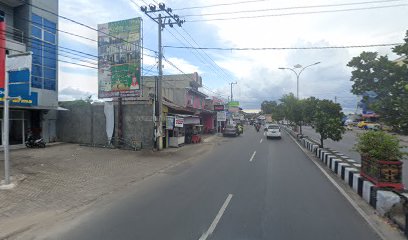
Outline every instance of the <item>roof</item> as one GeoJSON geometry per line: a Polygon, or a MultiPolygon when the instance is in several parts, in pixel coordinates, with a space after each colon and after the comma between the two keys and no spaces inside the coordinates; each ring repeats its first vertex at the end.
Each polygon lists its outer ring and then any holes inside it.
{"type": "Polygon", "coordinates": [[[188,91],[195,93],[198,95],[199,95],[205,98],[208,97],[207,95],[199,91],[192,88],[185,88],[189,90],[188,91]]]}
{"type": "Polygon", "coordinates": [[[184,108],[184,107],[178,105],[168,101],[167,102],[164,98],[163,101],[163,105],[167,106],[168,108],[173,110],[173,112],[178,113],[194,113],[194,112],[184,108]]]}

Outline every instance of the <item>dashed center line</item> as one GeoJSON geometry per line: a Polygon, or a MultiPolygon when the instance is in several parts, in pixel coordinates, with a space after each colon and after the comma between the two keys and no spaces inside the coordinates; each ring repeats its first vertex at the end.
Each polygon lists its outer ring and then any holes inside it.
{"type": "Polygon", "coordinates": [[[250,162],[252,162],[256,153],[256,152],[255,150],[251,157],[249,161],[250,162]]]}
{"type": "Polygon", "coordinates": [[[233,196],[232,194],[229,194],[227,198],[216,216],[209,228],[199,239],[200,240],[205,240],[212,234],[221,218],[233,196]]]}
{"type": "Polygon", "coordinates": [[[263,140],[263,137],[260,141],[261,144],[263,140]]]}

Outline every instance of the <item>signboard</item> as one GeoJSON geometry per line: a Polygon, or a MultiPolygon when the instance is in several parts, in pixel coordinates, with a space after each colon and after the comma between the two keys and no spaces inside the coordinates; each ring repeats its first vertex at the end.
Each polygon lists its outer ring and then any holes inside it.
{"type": "Polygon", "coordinates": [[[171,130],[175,129],[174,128],[174,126],[175,118],[173,116],[167,116],[166,119],[166,129],[171,130]]]}
{"type": "Polygon", "coordinates": [[[232,113],[238,113],[239,111],[239,107],[229,107],[228,111],[232,113]]]}
{"type": "Polygon", "coordinates": [[[141,18],[131,19],[107,23],[98,25],[98,98],[127,97],[141,97],[141,18]]]}
{"type": "Polygon", "coordinates": [[[214,111],[224,111],[224,105],[214,105],[214,111]]]}
{"type": "Polygon", "coordinates": [[[184,125],[184,119],[182,118],[177,118],[176,116],[174,126],[177,127],[182,128],[184,125]]]}
{"type": "Polygon", "coordinates": [[[237,101],[232,101],[228,103],[228,106],[231,107],[237,107],[238,109],[239,105],[239,102],[237,101]]]}
{"type": "Polygon", "coordinates": [[[223,112],[217,112],[217,121],[226,121],[227,117],[226,119],[226,112],[222,111],[223,112]]]}
{"type": "MultiPolygon", "coordinates": [[[[32,58],[31,54],[23,54],[16,56],[6,58],[6,70],[9,75],[9,97],[17,97],[14,99],[10,100],[10,106],[38,106],[38,92],[31,92],[31,64],[32,58]]],[[[4,85],[0,90],[0,100],[3,105],[4,99],[4,85]]]]}
{"type": "Polygon", "coordinates": [[[200,118],[198,117],[185,117],[184,120],[184,124],[192,124],[199,125],[200,123],[200,118]]]}

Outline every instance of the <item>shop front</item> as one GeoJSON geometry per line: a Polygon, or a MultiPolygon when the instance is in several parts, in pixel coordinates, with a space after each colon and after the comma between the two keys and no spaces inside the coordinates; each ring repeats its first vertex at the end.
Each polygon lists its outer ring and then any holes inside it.
{"type": "Polygon", "coordinates": [[[168,142],[168,146],[171,147],[178,147],[182,146],[185,142],[184,120],[182,117],[175,115],[177,116],[167,116],[166,119],[166,126],[168,142]]]}

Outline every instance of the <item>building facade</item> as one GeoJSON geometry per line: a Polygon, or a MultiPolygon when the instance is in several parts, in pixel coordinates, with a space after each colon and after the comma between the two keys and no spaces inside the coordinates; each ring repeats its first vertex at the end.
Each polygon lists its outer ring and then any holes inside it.
{"type": "MultiPolygon", "coordinates": [[[[23,144],[29,130],[36,135],[41,135],[48,143],[56,140],[56,123],[58,104],[58,27],[58,0],[31,0],[27,1],[13,0],[0,0],[0,14],[3,19],[3,27],[0,33],[0,40],[5,47],[0,49],[0,58],[6,59],[6,55],[10,56],[21,53],[32,52],[32,62],[26,83],[18,86],[10,86],[10,96],[20,96],[22,101],[10,101],[10,144],[23,144]]],[[[0,78],[0,84],[2,81],[4,88],[4,73],[0,78]]],[[[4,71],[5,65],[0,62],[0,68],[4,71]]],[[[21,78],[17,80],[21,82],[21,78]]]]}

